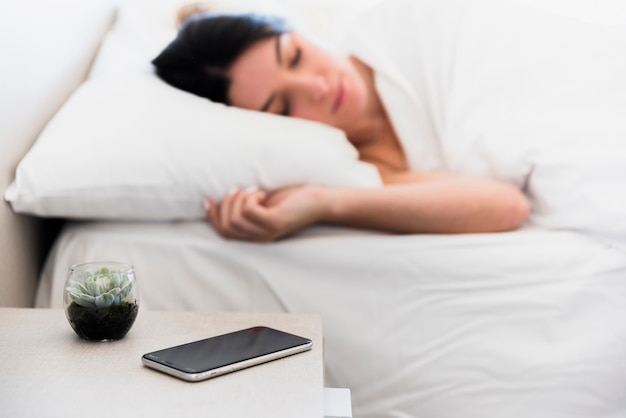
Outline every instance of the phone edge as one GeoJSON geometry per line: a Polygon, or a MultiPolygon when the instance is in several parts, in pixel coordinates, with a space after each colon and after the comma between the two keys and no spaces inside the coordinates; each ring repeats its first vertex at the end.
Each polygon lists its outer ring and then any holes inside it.
{"type": "Polygon", "coordinates": [[[272,361],[283,358],[303,352],[311,350],[313,346],[313,342],[310,340],[301,345],[250,359],[242,361],[203,372],[197,373],[187,373],[166,365],[147,358],[145,353],[141,358],[143,364],[149,368],[153,369],[178,378],[190,382],[197,382],[220,376],[272,361]]]}

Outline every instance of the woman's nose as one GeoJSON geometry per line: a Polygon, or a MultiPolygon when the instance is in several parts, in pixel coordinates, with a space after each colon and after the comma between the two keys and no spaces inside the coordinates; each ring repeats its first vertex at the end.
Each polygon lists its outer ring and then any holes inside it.
{"type": "Polygon", "coordinates": [[[322,99],[328,94],[329,90],[329,86],[325,78],[321,76],[315,76],[311,82],[310,92],[313,100],[317,101],[322,99]]]}
{"type": "Polygon", "coordinates": [[[295,83],[297,87],[304,95],[309,97],[313,101],[319,101],[323,99],[329,93],[330,89],[328,83],[324,77],[319,75],[304,75],[296,78],[295,83]]]}

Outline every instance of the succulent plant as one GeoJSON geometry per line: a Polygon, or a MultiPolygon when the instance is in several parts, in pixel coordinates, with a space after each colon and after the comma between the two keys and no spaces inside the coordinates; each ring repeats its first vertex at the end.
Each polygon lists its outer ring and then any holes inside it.
{"type": "Polygon", "coordinates": [[[106,308],[114,305],[118,305],[129,293],[133,286],[133,281],[129,276],[118,271],[111,271],[106,266],[92,273],[87,271],[83,273],[83,283],[73,280],[69,280],[66,289],[71,300],[77,304],[87,308],[98,309],[106,308]]]}

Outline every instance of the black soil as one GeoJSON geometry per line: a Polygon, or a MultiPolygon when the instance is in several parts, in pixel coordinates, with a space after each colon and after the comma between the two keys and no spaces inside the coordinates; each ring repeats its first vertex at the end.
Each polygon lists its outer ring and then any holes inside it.
{"type": "Polygon", "coordinates": [[[138,310],[138,306],[136,303],[122,302],[120,304],[101,309],[92,309],[84,307],[73,302],[68,308],[68,316],[70,324],[78,335],[83,339],[96,341],[107,340],[115,340],[120,339],[125,336],[132,326],[137,316],[138,310]]]}

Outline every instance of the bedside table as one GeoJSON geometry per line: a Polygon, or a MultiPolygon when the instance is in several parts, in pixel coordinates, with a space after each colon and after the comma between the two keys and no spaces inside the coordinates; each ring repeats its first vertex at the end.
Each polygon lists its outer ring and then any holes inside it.
{"type": "MultiPolygon", "coordinates": [[[[69,325],[62,310],[0,308],[0,327],[2,334],[0,345],[0,373],[2,377],[0,388],[3,415],[12,416],[64,417],[179,416],[251,417],[320,418],[324,413],[323,362],[323,345],[321,317],[310,314],[265,314],[140,311],[136,322],[124,339],[113,342],[90,342],[79,339],[69,325]],[[314,341],[312,350],[202,382],[189,383],[144,367],[140,356],[147,352],[253,326],[265,325],[309,338],[314,341]]],[[[334,407],[349,400],[349,393],[330,389],[326,396],[333,399],[334,407]],[[335,399],[339,393],[343,400],[335,399]]]]}

